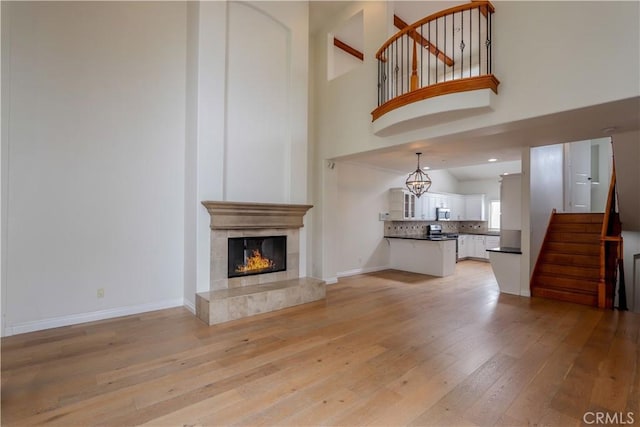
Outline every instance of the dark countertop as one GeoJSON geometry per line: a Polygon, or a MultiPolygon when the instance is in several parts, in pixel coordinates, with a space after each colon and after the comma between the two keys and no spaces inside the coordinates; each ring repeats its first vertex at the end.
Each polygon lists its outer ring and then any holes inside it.
{"type": "Polygon", "coordinates": [[[515,254],[522,254],[521,249],[522,248],[508,247],[496,247],[498,248],[487,249],[487,251],[492,252],[506,253],[515,254]]]}
{"type": "Polygon", "coordinates": [[[450,237],[444,236],[440,237],[422,236],[384,236],[384,238],[388,238],[407,239],[413,240],[434,241],[456,240],[458,239],[455,237],[450,237]]]}
{"type": "Polygon", "coordinates": [[[465,231],[463,232],[459,232],[459,234],[470,235],[475,235],[494,236],[500,236],[500,233],[498,232],[486,232],[478,233],[465,231]]]}

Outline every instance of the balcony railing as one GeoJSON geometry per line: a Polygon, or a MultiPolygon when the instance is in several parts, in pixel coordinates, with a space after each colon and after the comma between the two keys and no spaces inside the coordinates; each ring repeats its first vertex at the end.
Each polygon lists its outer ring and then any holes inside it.
{"type": "Polygon", "coordinates": [[[488,88],[496,93],[499,82],[492,74],[492,17],[495,10],[490,1],[475,1],[471,3],[457,6],[433,14],[407,26],[400,18],[395,17],[394,22],[397,28],[403,28],[388,40],[377,52],[378,66],[378,107],[372,113],[374,121],[385,113],[410,103],[445,94],[488,88]]]}

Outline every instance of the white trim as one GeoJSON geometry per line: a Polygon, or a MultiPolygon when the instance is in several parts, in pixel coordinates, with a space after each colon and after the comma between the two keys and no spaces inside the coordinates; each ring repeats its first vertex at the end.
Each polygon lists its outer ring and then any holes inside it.
{"type": "Polygon", "coordinates": [[[184,307],[188,309],[191,313],[195,315],[196,313],[196,308],[193,302],[187,299],[184,299],[184,307]]]}
{"type": "Polygon", "coordinates": [[[337,275],[338,278],[343,277],[354,276],[354,275],[370,273],[376,272],[389,269],[391,268],[388,266],[379,266],[377,267],[362,268],[349,270],[342,272],[338,272],[337,275]]]}
{"type": "Polygon", "coordinates": [[[336,277],[330,277],[332,278],[328,278],[324,279],[324,280],[327,285],[330,285],[338,283],[338,278],[336,277]]]}
{"type": "Polygon", "coordinates": [[[8,336],[59,327],[113,318],[158,310],[183,306],[184,302],[183,298],[174,299],[137,305],[96,311],[52,318],[15,324],[16,325],[6,327],[4,336],[8,336]]]}

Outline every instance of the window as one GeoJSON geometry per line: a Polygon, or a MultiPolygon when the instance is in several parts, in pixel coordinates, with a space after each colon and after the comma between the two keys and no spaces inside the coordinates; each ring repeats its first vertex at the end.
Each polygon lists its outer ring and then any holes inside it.
{"type": "Polygon", "coordinates": [[[500,200],[491,200],[489,208],[489,221],[488,228],[494,230],[500,230],[500,200]]]}

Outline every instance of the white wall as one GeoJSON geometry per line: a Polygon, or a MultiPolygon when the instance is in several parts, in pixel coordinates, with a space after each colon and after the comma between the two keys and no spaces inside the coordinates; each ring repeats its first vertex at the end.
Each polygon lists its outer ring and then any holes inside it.
{"type": "MultiPolygon", "coordinates": [[[[314,136],[319,161],[417,141],[425,141],[466,131],[507,124],[530,118],[604,103],[640,95],[640,36],[637,21],[640,5],[636,2],[566,2],[502,1],[497,3],[494,24],[494,73],[500,81],[499,92],[490,112],[389,137],[373,136],[370,112],[376,107],[377,68],[374,54],[387,38],[382,28],[391,28],[393,16],[393,4],[385,2],[353,2],[335,17],[329,26],[317,32],[311,44],[314,55],[314,73],[317,79],[315,91],[317,130],[314,136]],[[360,9],[364,11],[364,65],[330,81],[326,80],[326,34],[339,26],[360,9]],[[611,74],[611,63],[629,64],[615,70],[615,78],[601,78],[611,74]],[[606,51],[606,60],[597,53],[606,51]],[[540,55],[531,55],[530,52],[545,52],[540,55]]],[[[318,174],[316,188],[325,188],[324,174],[318,174]]],[[[327,218],[315,218],[323,223],[326,230],[327,218]]],[[[320,245],[332,244],[325,239],[320,245]]],[[[331,206],[324,212],[333,212],[331,206]]],[[[324,238],[317,234],[316,239],[324,238]]]]}
{"type": "Polygon", "coordinates": [[[182,304],[185,109],[186,3],[23,2],[3,4],[2,43],[8,43],[8,77],[3,72],[3,111],[10,130],[2,136],[8,167],[6,257],[6,332],[20,332],[136,311],[182,304]],[[104,288],[105,297],[97,299],[97,289],[104,288]]]}
{"type": "MultiPolygon", "coordinates": [[[[364,9],[365,35],[365,65],[325,85],[318,100],[320,107],[320,120],[328,127],[319,133],[320,141],[325,147],[327,158],[335,157],[458,133],[462,132],[629,98],[640,95],[640,30],[636,22],[640,6],[639,2],[565,2],[501,1],[496,4],[493,41],[494,73],[501,82],[492,111],[452,122],[426,127],[416,131],[385,138],[373,136],[369,113],[376,107],[377,66],[373,57],[386,38],[379,28],[386,28],[393,15],[386,10],[384,2],[358,2],[349,7],[364,9]],[[615,70],[615,78],[601,78],[611,74],[611,63],[624,63],[629,65],[615,70]],[[544,52],[539,55],[531,55],[530,52],[544,52]],[[606,52],[606,61],[600,53],[606,52]]],[[[318,41],[324,35],[321,30],[313,43],[315,48],[322,49],[318,41]]],[[[323,64],[316,64],[317,69],[322,72],[323,64]]]]}
{"type": "Polygon", "coordinates": [[[563,206],[563,144],[552,145],[532,148],[530,153],[530,261],[532,268],[535,264],[545,235],[551,213],[554,208],[561,213],[563,206]]]}
{"type": "MultiPolygon", "coordinates": [[[[1,140],[0,147],[0,285],[0,337],[4,334],[5,327],[6,277],[6,240],[7,225],[6,221],[7,215],[6,209],[7,179],[7,169],[8,116],[4,112],[8,106],[9,97],[5,95],[8,87],[8,63],[4,59],[8,52],[8,41],[7,37],[1,37],[0,73],[1,79],[1,88],[2,96],[0,104],[0,118],[1,122],[0,129],[1,140]]],[[[2,12],[3,8],[0,3],[0,28],[4,28],[8,26],[8,14],[2,12]]]]}
{"type": "Polygon", "coordinates": [[[613,136],[613,150],[615,159],[620,217],[622,222],[624,245],[624,263],[628,305],[636,312],[640,312],[640,260],[636,264],[635,301],[633,301],[634,290],[632,289],[633,283],[633,256],[640,253],[640,167],[640,132],[626,132],[613,136]]]}
{"type": "Polygon", "coordinates": [[[640,132],[636,131],[617,134],[613,136],[613,150],[615,162],[617,180],[616,184],[619,195],[619,201],[620,218],[622,222],[624,230],[633,231],[640,231],[640,167],[640,132]]]}
{"type": "MultiPolygon", "coordinates": [[[[187,171],[196,170],[195,187],[187,190],[194,193],[186,205],[188,229],[191,234],[186,236],[190,246],[184,263],[195,267],[196,273],[185,285],[185,299],[192,305],[196,292],[209,290],[210,264],[209,215],[200,202],[206,200],[219,200],[278,203],[308,203],[308,136],[307,132],[308,90],[308,4],[304,2],[201,2],[190,18],[190,28],[197,26],[197,36],[188,42],[196,69],[189,76],[197,81],[195,91],[188,100],[196,105],[193,136],[187,140],[187,148],[195,154],[187,159],[187,171]]],[[[307,226],[301,230],[300,273],[307,274],[307,226]]]]}
{"type": "MultiPolygon", "coordinates": [[[[2,235],[3,250],[4,302],[13,308],[7,312],[9,332],[19,332],[183,303],[192,309],[196,292],[209,289],[209,216],[200,201],[213,200],[295,203],[309,203],[307,132],[308,84],[308,4],[304,2],[128,2],[4,3],[3,8],[3,108],[2,160],[8,163],[9,179],[3,179],[3,206],[9,206],[2,235]],[[96,289],[105,288],[105,299],[96,299],[96,289]],[[263,34],[258,41],[250,34],[263,34]],[[248,33],[246,19],[252,22],[248,33]]],[[[300,272],[306,275],[307,230],[302,228],[300,272]]]]}
{"type": "MultiPolygon", "coordinates": [[[[457,179],[451,174],[446,170],[431,170],[427,171],[428,174],[432,181],[432,185],[429,191],[432,192],[455,193],[459,193],[459,183],[457,179]]],[[[406,181],[407,175],[402,175],[402,186],[404,186],[406,181]]]]}
{"type": "Polygon", "coordinates": [[[389,188],[403,186],[406,178],[393,173],[356,164],[344,162],[336,162],[338,197],[338,208],[336,214],[338,222],[336,267],[338,276],[388,268],[389,254],[388,244],[383,238],[384,232],[383,221],[379,221],[378,214],[389,210],[389,188]]]}
{"type": "MultiPolygon", "coordinates": [[[[640,232],[628,231],[623,231],[622,235],[624,246],[624,272],[625,278],[627,303],[628,309],[636,312],[640,312],[640,259],[635,261],[636,269],[635,280],[633,275],[634,265],[634,256],[638,256],[640,253],[640,232]]],[[[618,300],[616,298],[616,305],[618,300]]]]}
{"type": "Polygon", "coordinates": [[[458,185],[458,192],[461,194],[485,194],[485,217],[488,221],[490,213],[490,201],[495,200],[500,200],[500,185],[499,176],[494,177],[496,178],[470,181],[460,181],[458,185]]]}

